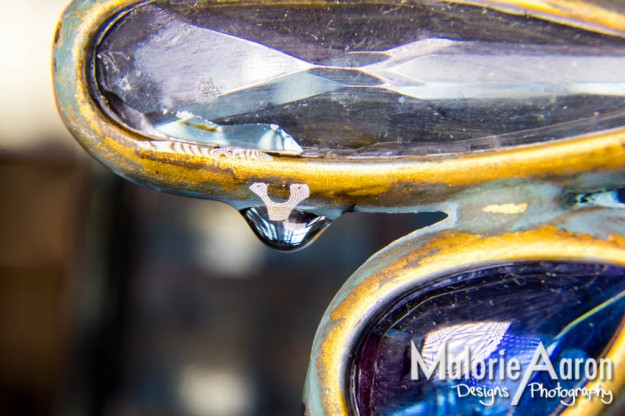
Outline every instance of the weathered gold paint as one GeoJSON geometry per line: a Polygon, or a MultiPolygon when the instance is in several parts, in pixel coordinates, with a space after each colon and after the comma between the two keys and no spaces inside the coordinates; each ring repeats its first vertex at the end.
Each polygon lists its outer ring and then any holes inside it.
{"type": "MultiPolygon", "coordinates": [[[[353,331],[370,308],[382,298],[402,287],[408,287],[417,279],[438,276],[466,268],[510,261],[545,261],[549,260],[572,261],[588,261],[625,266],[625,236],[612,236],[607,240],[597,240],[589,236],[574,235],[549,226],[530,231],[491,237],[448,231],[440,234],[422,248],[396,261],[378,273],[366,279],[355,287],[344,300],[331,312],[331,318],[335,324],[323,343],[317,365],[321,385],[326,386],[327,392],[322,398],[326,415],[349,416],[347,399],[345,395],[345,382],[346,370],[341,364],[346,351],[350,349],[349,341],[353,331]]],[[[610,353],[616,367],[625,365],[625,345],[622,335],[610,353]]],[[[623,385],[623,376],[615,378],[613,386],[617,388],[623,385]]],[[[569,411],[583,416],[583,410],[572,407],[569,411]]]]}
{"type": "MultiPolygon", "coordinates": [[[[118,12],[137,4],[137,0],[111,0],[100,3],[83,13],[64,17],[79,22],[72,39],[71,60],[73,78],[56,84],[69,84],[75,88],[75,104],[58,102],[61,114],[86,149],[104,163],[126,176],[165,190],[178,188],[215,198],[223,198],[223,192],[232,200],[249,198],[248,185],[258,179],[271,184],[306,183],[311,189],[310,203],[315,205],[352,206],[358,205],[391,207],[412,205],[424,195],[433,203],[447,200],[462,188],[476,184],[513,178],[530,178],[552,175],[574,174],[592,170],[608,170],[625,167],[625,128],[554,142],[518,147],[510,149],[462,154],[371,159],[362,160],[325,158],[321,159],[284,156],[276,156],[270,161],[229,160],[187,155],[179,155],[145,148],[141,143],[145,138],[122,127],[105,115],[90,95],[87,79],[93,75],[88,72],[89,50],[101,28],[118,12]]],[[[550,17],[540,13],[536,5],[543,2],[509,0],[505,2],[544,18],[550,17]]],[[[601,21],[612,22],[604,29],[622,26],[617,14],[605,10],[593,17],[601,21]]],[[[546,3],[554,6],[561,5],[558,14],[574,18],[577,9],[564,6],[568,2],[552,0],[546,3]]],[[[486,1],[478,3],[486,7],[494,7],[503,2],[486,1]]],[[[292,4],[294,1],[264,3],[292,4]]],[[[589,2],[575,2],[592,8],[589,2]]]]}
{"type": "Polygon", "coordinates": [[[528,203],[522,203],[518,204],[495,204],[486,206],[481,210],[485,213],[493,213],[509,215],[520,214],[525,212],[528,206],[528,203]]]}
{"type": "MultiPolygon", "coordinates": [[[[107,0],[83,11],[65,15],[65,20],[72,20],[76,31],[69,38],[64,36],[64,26],[60,27],[57,48],[71,40],[71,57],[65,62],[72,66],[69,79],[58,79],[56,85],[69,85],[74,89],[71,102],[58,101],[59,110],[74,134],[85,148],[105,163],[129,177],[149,177],[151,186],[200,192],[207,196],[217,198],[225,192],[233,199],[249,197],[248,184],[260,180],[273,184],[306,183],[311,189],[311,201],[338,205],[359,203],[380,206],[399,206],[415,204],[415,196],[430,194],[436,188],[432,200],[444,201],[456,192],[476,184],[516,178],[565,177],[591,171],[615,170],[625,168],[625,128],[560,141],[502,150],[465,154],[357,160],[341,159],[311,159],[278,155],[271,161],[230,160],[160,152],[143,146],[145,138],[120,126],[104,114],[87,89],[89,52],[98,32],[117,12],[143,2],[134,0],[107,0]]],[[[586,260],[625,265],[625,238],[616,235],[604,241],[562,232],[553,227],[544,227],[536,230],[491,237],[448,231],[441,234],[423,247],[362,282],[332,312],[333,326],[324,340],[317,367],[324,387],[323,405],[328,415],[349,415],[344,388],[345,369],[339,365],[346,351],[351,332],[365,313],[380,297],[414,281],[472,265],[483,265],[494,262],[522,260],[586,260]]],[[[520,13],[617,36],[625,36],[625,16],[621,13],[581,0],[451,0],[448,2],[474,4],[510,13],[520,13]]],[[[607,355],[615,361],[617,378],[609,385],[617,391],[623,386],[625,373],[625,334],[622,333],[607,355]]],[[[572,414],[585,414],[589,410],[596,410],[596,403],[580,401],[577,406],[567,411],[572,414]]],[[[253,3],[268,4],[316,3],[315,1],[261,1],[253,3]]],[[[216,3],[230,3],[237,0],[215,0],[216,3]]],[[[513,213],[509,206],[500,213],[513,213]]]]}
{"type": "MultiPolygon", "coordinates": [[[[498,0],[450,0],[456,3],[479,5],[487,5],[491,8],[505,12],[527,15],[534,15],[549,20],[603,33],[610,33],[621,36],[625,35],[625,7],[621,5],[621,11],[611,9],[602,4],[595,4],[582,0],[498,0]]],[[[618,6],[618,1],[613,3],[618,6]]]]}

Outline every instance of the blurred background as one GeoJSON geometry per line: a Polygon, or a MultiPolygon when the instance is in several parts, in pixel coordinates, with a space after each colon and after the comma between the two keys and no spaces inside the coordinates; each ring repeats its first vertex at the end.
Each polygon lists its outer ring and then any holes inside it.
{"type": "Polygon", "coordinates": [[[0,282],[0,415],[300,415],[302,390],[314,333],[326,306],[347,277],[372,254],[395,239],[427,223],[433,217],[351,214],[339,219],[314,245],[298,253],[281,254],[263,246],[234,209],[222,204],[161,194],[121,180],[89,157],[68,134],[57,115],[53,97],[50,67],[52,36],[66,0],[3,0],[0,16],[0,282]]]}

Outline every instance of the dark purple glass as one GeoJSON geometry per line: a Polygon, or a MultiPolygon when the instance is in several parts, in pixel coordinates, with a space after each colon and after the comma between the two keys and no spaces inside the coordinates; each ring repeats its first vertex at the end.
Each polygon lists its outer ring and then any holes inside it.
{"type": "MultiPolygon", "coordinates": [[[[561,397],[539,397],[539,390],[532,394],[531,387],[565,391],[584,386],[590,376],[586,372],[567,379],[559,372],[561,363],[599,361],[619,333],[625,312],[625,269],[607,265],[555,262],[523,262],[489,267],[437,279],[415,288],[401,297],[375,320],[361,339],[351,370],[350,385],[353,405],[360,415],[435,415],[456,414],[489,415],[518,414],[528,415],[558,414],[566,408],[561,397]],[[530,372],[525,384],[523,378],[542,344],[557,372],[557,379],[553,381],[547,372],[530,372]],[[424,371],[430,371],[444,345],[447,363],[458,358],[458,367],[439,366],[428,376],[424,371]],[[513,380],[506,373],[509,363],[516,360],[520,363],[519,379],[513,380]],[[492,372],[475,364],[480,361],[487,365],[494,361],[492,372]],[[465,351],[470,346],[469,360],[462,361],[465,351]],[[521,392],[516,405],[512,405],[519,387],[521,392]],[[426,365],[418,365],[417,354],[426,365]],[[418,374],[412,373],[416,362],[418,374]],[[462,369],[456,374],[450,370],[462,369]]],[[[606,369],[612,363],[605,360],[606,369]]]]}

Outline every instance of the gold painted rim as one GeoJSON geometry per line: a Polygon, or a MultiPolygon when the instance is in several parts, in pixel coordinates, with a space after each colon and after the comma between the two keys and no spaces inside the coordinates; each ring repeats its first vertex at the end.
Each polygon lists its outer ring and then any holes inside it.
{"type": "MultiPolygon", "coordinates": [[[[294,183],[306,183],[312,191],[308,202],[312,206],[355,207],[403,207],[421,203],[435,203],[447,200],[462,189],[475,184],[517,178],[532,178],[550,175],[574,175],[591,170],[613,170],[625,167],[625,127],[558,141],[476,153],[372,159],[316,159],[276,155],[273,160],[261,161],[169,153],[149,146],[150,141],[111,120],[92,97],[89,88],[89,50],[100,30],[122,11],[145,0],[112,0],[94,3],[80,10],[80,4],[87,4],[90,0],[77,0],[66,12],[56,47],[56,65],[67,66],[63,71],[55,70],[55,82],[59,111],[73,134],[91,154],[123,176],[162,190],[179,191],[215,199],[227,199],[231,201],[244,201],[250,198],[249,184],[262,180],[276,187],[294,183]],[[67,50],[70,56],[63,55],[67,50]]],[[[516,9],[544,19],[568,21],[578,19],[569,6],[556,10],[555,5],[566,1],[475,1],[449,0],[456,3],[473,3],[511,12],[500,4],[515,5],[516,9]],[[538,6],[550,3],[554,7],[546,11],[538,6]]],[[[625,35],[625,22],[616,19],[620,14],[602,9],[587,17],[594,27],[605,21],[603,31],[612,33],[615,25],[625,35]]]]}
{"type": "MultiPolygon", "coordinates": [[[[433,279],[466,270],[505,262],[522,261],[568,261],[602,263],[625,267],[625,236],[612,236],[604,241],[560,231],[553,227],[544,227],[531,231],[512,233],[491,237],[448,231],[439,234],[418,250],[393,262],[374,274],[355,284],[344,297],[334,301],[324,316],[324,323],[318,332],[309,373],[309,383],[312,375],[320,389],[312,387],[307,390],[307,403],[315,410],[315,401],[321,408],[319,415],[348,416],[350,399],[347,392],[350,354],[357,343],[357,339],[366,326],[367,317],[373,316],[399,295],[433,279]]],[[[605,358],[613,359],[615,367],[615,379],[601,384],[615,392],[621,391],[625,383],[625,331],[620,333],[605,358]]],[[[567,414],[576,415],[599,414],[602,409],[600,401],[578,400],[576,405],[568,409],[567,414]]]]}

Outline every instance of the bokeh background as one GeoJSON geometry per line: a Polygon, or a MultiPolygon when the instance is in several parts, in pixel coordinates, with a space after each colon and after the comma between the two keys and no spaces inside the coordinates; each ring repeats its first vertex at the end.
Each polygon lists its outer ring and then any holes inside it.
{"type": "Polygon", "coordinates": [[[121,180],[89,157],[66,131],[55,111],[50,68],[52,35],[67,0],[2,0],[0,11],[0,265],[0,415],[225,415],[299,415],[302,392],[313,336],[324,310],[345,279],[369,256],[393,240],[433,220],[427,215],[380,215],[350,214],[341,218],[309,249],[289,254],[275,252],[260,243],[238,213],[227,205],[158,193],[121,180]]]}

